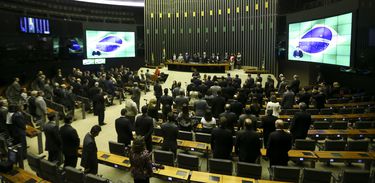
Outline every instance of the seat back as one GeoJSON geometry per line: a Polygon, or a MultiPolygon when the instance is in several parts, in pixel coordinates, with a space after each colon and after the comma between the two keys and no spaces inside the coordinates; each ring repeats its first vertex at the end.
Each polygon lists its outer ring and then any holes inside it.
{"type": "Polygon", "coordinates": [[[28,152],[27,157],[28,164],[33,171],[35,171],[38,176],[40,175],[41,168],[40,165],[40,160],[44,157],[39,157],[33,154],[29,153],[28,152]]]}
{"type": "Polygon", "coordinates": [[[65,170],[65,182],[70,183],[80,183],[85,181],[83,181],[84,179],[84,174],[83,172],[76,169],[72,167],[68,166],[64,168],[65,170]]]}
{"type": "Polygon", "coordinates": [[[325,143],[325,151],[345,151],[346,149],[346,142],[342,140],[326,140],[325,143]]]}
{"type": "Polygon", "coordinates": [[[199,157],[195,155],[191,155],[187,154],[179,153],[177,157],[177,161],[178,167],[186,169],[198,171],[199,169],[199,157]]]}
{"type": "Polygon", "coordinates": [[[178,136],[177,138],[181,140],[187,140],[191,141],[193,140],[193,136],[192,132],[184,131],[179,131],[178,136]]]}
{"type": "Polygon", "coordinates": [[[324,183],[330,183],[331,181],[331,174],[333,174],[329,171],[322,170],[318,170],[314,168],[304,168],[303,171],[302,179],[301,183],[317,183],[315,182],[324,183]]]}
{"type": "Polygon", "coordinates": [[[369,183],[370,177],[370,173],[369,171],[355,170],[345,170],[342,174],[342,183],[360,183],[358,182],[365,183],[369,183]]]}
{"type": "Polygon", "coordinates": [[[335,121],[331,123],[331,129],[347,129],[348,127],[348,122],[346,121],[335,121]]]}
{"type": "Polygon", "coordinates": [[[109,141],[109,149],[110,153],[122,156],[125,156],[126,154],[125,148],[125,144],[121,143],[113,142],[114,141],[109,141]]]}
{"type": "Polygon", "coordinates": [[[319,110],[317,109],[307,109],[306,112],[310,113],[312,115],[318,115],[319,114],[319,110]]]}
{"type": "Polygon", "coordinates": [[[237,176],[244,177],[252,178],[256,179],[260,179],[262,174],[262,166],[260,164],[248,163],[242,162],[238,162],[237,165],[237,176]]]}
{"type": "Polygon", "coordinates": [[[365,108],[361,107],[353,107],[353,113],[356,114],[361,114],[365,112],[365,108]]]}
{"type": "Polygon", "coordinates": [[[109,181],[109,180],[92,174],[86,174],[85,179],[86,181],[84,182],[89,183],[108,183],[109,181]]]}
{"type": "Polygon", "coordinates": [[[173,153],[169,151],[155,150],[154,151],[154,161],[159,164],[171,166],[174,166],[174,155],[173,153]]]}
{"type": "Polygon", "coordinates": [[[298,150],[305,150],[314,151],[315,149],[316,143],[317,142],[313,140],[301,139],[296,139],[295,142],[295,148],[298,150]]]}
{"type": "Polygon", "coordinates": [[[329,129],[330,127],[330,122],[326,121],[316,121],[313,123],[314,129],[329,129]]]}
{"type": "Polygon", "coordinates": [[[340,108],[338,111],[339,114],[351,114],[352,112],[352,108],[340,108]]]}
{"type": "Polygon", "coordinates": [[[155,136],[163,136],[161,129],[162,128],[154,128],[153,132],[155,136]]]}
{"type": "Polygon", "coordinates": [[[195,133],[195,138],[197,142],[211,143],[209,142],[211,142],[211,134],[203,133],[195,133]]]}
{"type": "Polygon", "coordinates": [[[212,173],[223,174],[228,175],[232,175],[233,168],[232,161],[223,159],[218,159],[212,158],[210,159],[209,160],[209,172],[212,173]]]}
{"type": "Polygon", "coordinates": [[[41,173],[40,171],[41,178],[42,178],[51,182],[58,183],[62,182],[62,179],[61,181],[58,169],[57,164],[44,159],[41,159],[40,161],[41,173]]]}
{"type": "Polygon", "coordinates": [[[320,109],[320,114],[323,115],[332,115],[333,113],[333,109],[327,108],[324,108],[320,109]]]}
{"type": "Polygon", "coordinates": [[[373,124],[373,121],[357,121],[355,124],[356,129],[368,129],[372,128],[373,124]]]}
{"type": "Polygon", "coordinates": [[[272,172],[271,175],[272,180],[279,181],[296,182],[298,182],[300,177],[300,168],[283,166],[272,166],[271,169],[272,172]]]}
{"type": "Polygon", "coordinates": [[[362,151],[367,152],[369,149],[369,141],[365,140],[356,140],[352,141],[348,141],[347,146],[347,150],[350,151],[362,151]]]}

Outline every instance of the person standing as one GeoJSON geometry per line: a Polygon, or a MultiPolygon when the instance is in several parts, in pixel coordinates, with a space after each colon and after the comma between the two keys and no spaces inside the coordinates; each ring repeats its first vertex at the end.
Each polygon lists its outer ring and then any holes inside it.
{"type": "Polygon", "coordinates": [[[225,117],[220,117],[219,126],[218,128],[214,128],[211,133],[211,148],[213,152],[213,156],[214,158],[227,159],[231,159],[231,154],[233,147],[233,141],[232,132],[226,128],[227,120],[225,117]]]}
{"type": "Polygon", "coordinates": [[[75,167],[76,167],[77,162],[78,158],[78,149],[80,144],[80,140],[76,130],[71,126],[72,118],[71,116],[68,116],[64,118],[64,122],[65,124],[59,129],[60,138],[62,141],[62,151],[65,159],[64,162],[64,167],[68,166],[75,167]]]}
{"type": "Polygon", "coordinates": [[[126,115],[127,111],[126,109],[122,109],[121,112],[121,117],[115,120],[115,127],[117,134],[117,142],[125,144],[125,147],[128,147],[133,139],[132,130],[133,132],[133,125],[129,119],[127,119],[125,115],[126,115]]]}
{"type": "Polygon", "coordinates": [[[135,117],[138,113],[137,105],[132,99],[128,98],[125,101],[125,105],[126,113],[125,115],[127,119],[129,119],[132,125],[134,126],[135,118],[135,117]]]}
{"type": "Polygon", "coordinates": [[[7,88],[6,93],[5,92],[7,98],[9,102],[9,104],[15,105],[19,104],[21,97],[21,87],[19,83],[19,78],[16,77],[14,80],[14,82],[7,88]]]}
{"type": "Polygon", "coordinates": [[[274,116],[273,117],[273,113],[272,109],[266,111],[266,115],[261,118],[261,125],[263,129],[263,138],[264,146],[266,149],[269,137],[269,134],[275,131],[276,130],[275,123],[275,122],[278,118],[274,116]]]}
{"type": "Polygon", "coordinates": [[[143,106],[141,109],[142,113],[142,115],[136,117],[135,124],[135,131],[137,135],[143,136],[146,144],[147,149],[150,153],[152,150],[152,135],[154,126],[153,125],[153,119],[147,115],[148,110],[147,112],[147,106],[143,106]]]}
{"type": "Polygon", "coordinates": [[[139,110],[140,108],[140,103],[141,91],[139,87],[138,88],[138,83],[136,82],[134,82],[134,86],[132,90],[132,95],[131,99],[137,104],[137,108],[139,112],[141,110],[139,110]]]}
{"type": "Polygon", "coordinates": [[[156,107],[159,111],[160,107],[160,99],[163,93],[161,85],[160,86],[159,80],[157,80],[155,81],[154,90],[154,94],[156,98],[156,107]]]}
{"type": "Polygon", "coordinates": [[[26,120],[22,112],[21,106],[16,106],[15,108],[16,110],[12,116],[11,118],[12,124],[13,133],[14,144],[19,144],[19,142],[22,146],[22,149],[23,157],[26,157],[27,151],[26,131],[26,120]]]}
{"type": "Polygon", "coordinates": [[[131,171],[132,176],[134,180],[134,183],[147,183],[151,182],[149,180],[153,173],[152,162],[152,154],[148,152],[145,148],[145,142],[143,137],[139,136],[137,136],[134,140],[132,145],[130,157],[131,171]]]}
{"type": "Polygon", "coordinates": [[[90,173],[95,175],[98,173],[98,169],[97,148],[95,140],[95,137],[97,137],[101,131],[101,127],[98,125],[96,125],[92,127],[89,133],[87,133],[84,139],[83,144],[82,155],[81,162],[81,166],[85,168],[84,172],[86,173],[90,173]]]}
{"type": "Polygon", "coordinates": [[[298,75],[294,75],[293,77],[293,81],[290,83],[290,87],[292,91],[296,94],[300,93],[299,92],[299,88],[300,84],[299,76],[298,75]]]}
{"type": "Polygon", "coordinates": [[[162,150],[169,151],[173,152],[176,156],[177,150],[177,144],[178,128],[176,124],[175,125],[174,117],[172,112],[168,113],[168,118],[166,122],[161,125],[161,131],[163,139],[162,150]]]}
{"type": "Polygon", "coordinates": [[[7,120],[8,109],[7,106],[7,101],[5,98],[4,100],[0,100],[0,132],[6,132],[4,133],[9,134],[6,122],[7,120]]]}
{"type": "Polygon", "coordinates": [[[199,99],[195,101],[193,107],[194,105],[195,114],[196,116],[200,116],[201,117],[205,115],[205,111],[209,108],[207,101],[204,99],[202,94],[200,93],[199,92],[198,97],[199,99]]]}
{"type": "Polygon", "coordinates": [[[296,101],[294,99],[295,95],[293,91],[292,92],[289,86],[286,86],[286,92],[283,93],[283,97],[281,103],[282,108],[285,109],[289,109],[293,108],[293,106],[295,102],[296,101]]]}
{"type": "Polygon", "coordinates": [[[212,113],[214,117],[219,117],[219,116],[223,111],[224,113],[225,99],[225,98],[221,96],[221,91],[218,91],[217,94],[218,95],[214,97],[211,102],[211,107],[212,113]]]}
{"type": "Polygon", "coordinates": [[[37,119],[37,123],[43,128],[44,124],[45,124],[47,112],[47,106],[45,101],[43,97],[44,96],[44,92],[42,91],[38,91],[38,95],[36,99],[35,98],[35,103],[36,111],[35,109],[37,119]]]}
{"type": "Polygon", "coordinates": [[[59,127],[56,125],[55,120],[55,114],[50,114],[48,115],[48,119],[49,121],[44,125],[43,129],[45,134],[46,139],[45,144],[45,150],[48,151],[48,161],[53,162],[55,161],[60,162],[61,158],[60,159],[61,149],[61,140],[59,134],[59,127]]]}
{"type": "Polygon", "coordinates": [[[96,113],[98,116],[98,122],[100,126],[105,125],[107,124],[105,122],[104,124],[105,112],[105,101],[106,95],[104,94],[102,89],[100,89],[100,91],[94,98],[93,104],[94,102],[96,110],[95,108],[96,113]]]}
{"type": "Polygon", "coordinates": [[[271,110],[273,113],[272,115],[276,117],[279,117],[279,113],[281,112],[281,106],[279,102],[278,103],[275,95],[273,95],[270,97],[270,101],[267,103],[266,108],[266,114],[267,112],[267,111],[271,110]]]}
{"type": "Polygon", "coordinates": [[[160,103],[162,104],[162,108],[163,120],[166,120],[167,118],[167,114],[172,111],[173,101],[173,97],[168,95],[168,88],[165,88],[164,90],[164,94],[160,99],[160,103]]]}
{"type": "Polygon", "coordinates": [[[290,127],[290,131],[293,138],[293,143],[295,140],[296,139],[305,139],[307,136],[308,131],[312,122],[311,116],[312,115],[307,112],[306,113],[307,106],[305,103],[301,102],[302,103],[299,103],[300,112],[295,113],[290,127]]]}
{"type": "Polygon", "coordinates": [[[292,146],[292,139],[291,135],[287,132],[283,130],[283,121],[279,119],[275,121],[276,131],[272,132],[269,136],[269,138],[267,148],[267,157],[269,158],[270,162],[270,167],[274,165],[287,166],[288,164],[289,158],[288,153],[292,146]]]}
{"type": "Polygon", "coordinates": [[[255,163],[258,158],[260,155],[261,143],[259,135],[253,130],[253,123],[251,119],[247,118],[244,123],[245,129],[241,130],[237,132],[235,148],[236,153],[239,157],[239,161],[244,162],[251,163],[255,163]]]}

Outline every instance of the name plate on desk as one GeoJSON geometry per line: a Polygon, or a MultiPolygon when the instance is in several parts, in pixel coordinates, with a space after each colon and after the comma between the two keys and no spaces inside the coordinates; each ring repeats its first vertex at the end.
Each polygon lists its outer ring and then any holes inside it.
{"type": "Polygon", "coordinates": [[[123,163],[126,164],[130,164],[130,161],[128,160],[124,160],[123,163]]]}
{"type": "Polygon", "coordinates": [[[176,176],[177,175],[184,177],[187,175],[187,172],[179,170],[176,172],[176,176]]]}
{"type": "Polygon", "coordinates": [[[110,156],[111,155],[103,154],[101,157],[105,159],[108,159],[110,156]]]}
{"type": "Polygon", "coordinates": [[[211,176],[210,174],[209,179],[211,181],[220,182],[220,177],[215,176],[211,176]]]}
{"type": "Polygon", "coordinates": [[[313,153],[309,152],[303,152],[302,151],[303,155],[308,156],[313,156],[313,153]]]}
{"type": "Polygon", "coordinates": [[[207,146],[204,144],[198,143],[197,146],[199,148],[203,148],[207,146]]]}

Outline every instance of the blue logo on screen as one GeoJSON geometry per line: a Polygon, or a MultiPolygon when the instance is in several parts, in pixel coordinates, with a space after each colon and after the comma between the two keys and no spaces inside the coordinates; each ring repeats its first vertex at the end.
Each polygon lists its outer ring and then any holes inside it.
{"type": "Polygon", "coordinates": [[[120,48],[122,46],[123,42],[124,41],[120,38],[116,36],[107,36],[99,41],[96,45],[96,49],[103,52],[113,52],[120,48]]]}
{"type": "Polygon", "coordinates": [[[77,40],[73,39],[69,41],[71,42],[69,43],[71,43],[69,48],[72,50],[77,51],[81,50],[81,46],[79,44],[77,40]]]}
{"type": "Polygon", "coordinates": [[[302,35],[298,42],[298,45],[293,53],[293,56],[297,58],[302,58],[304,53],[311,54],[317,54],[321,53],[325,51],[333,44],[335,44],[335,39],[337,38],[337,34],[335,30],[328,26],[321,25],[317,25],[312,28],[302,35]]]}

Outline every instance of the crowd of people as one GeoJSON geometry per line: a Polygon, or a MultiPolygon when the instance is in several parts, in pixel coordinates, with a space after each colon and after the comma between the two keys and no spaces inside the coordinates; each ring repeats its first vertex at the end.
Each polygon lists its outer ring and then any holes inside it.
{"type": "Polygon", "coordinates": [[[238,54],[225,52],[223,56],[220,55],[220,53],[213,53],[209,55],[205,52],[202,53],[202,55],[198,52],[191,55],[187,52],[185,54],[179,53],[179,55],[173,54],[172,58],[170,59],[174,62],[187,63],[191,62],[192,63],[230,63],[233,71],[234,66],[238,69],[241,67],[242,63],[242,56],[240,52],[236,53],[238,54]]]}
{"type": "Polygon", "coordinates": [[[262,86],[263,77],[259,74],[254,78],[250,73],[243,83],[238,74],[233,77],[228,73],[226,77],[222,76],[201,75],[197,72],[193,72],[191,82],[183,89],[181,82],[174,81],[171,87],[163,89],[158,79],[154,81],[150,79],[152,74],[147,70],[145,74],[131,71],[123,67],[106,70],[102,68],[99,72],[81,71],[75,68],[70,76],[63,77],[60,69],[52,79],[47,79],[43,72],[39,72],[36,79],[31,83],[31,93],[20,86],[18,77],[6,91],[7,100],[3,98],[0,103],[1,115],[1,130],[8,133],[22,144],[26,153],[26,138],[25,133],[26,123],[22,116],[24,110],[33,115],[43,129],[46,136],[46,149],[48,153],[48,161],[61,161],[61,153],[64,158],[64,166],[76,167],[80,142],[77,132],[71,125],[74,112],[64,118],[65,124],[59,128],[56,124],[54,114],[48,114],[45,100],[50,100],[63,105],[67,108],[74,111],[75,96],[81,96],[89,98],[92,103],[95,115],[98,115],[98,125],[93,126],[84,138],[81,166],[85,168],[85,172],[94,174],[98,172],[95,137],[98,136],[104,123],[104,112],[106,104],[112,102],[113,97],[123,94],[124,87],[128,85],[133,86],[130,91],[131,97],[125,99],[125,105],[115,123],[119,143],[124,143],[126,147],[130,147],[130,158],[132,169],[132,174],[137,182],[148,181],[152,173],[152,163],[149,155],[153,151],[152,138],[154,127],[160,126],[163,139],[162,149],[177,154],[177,138],[179,131],[196,131],[211,134],[212,157],[223,159],[232,159],[232,148],[235,147],[235,152],[243,162],[256,163],[260,156],[260,149],[264,146],[271,165],[287,165],[288,159],[288,152],[291,148],[295,139],[305,139],[312,120],[310,114],[306,111],[312,103],[316,109],[324,108],[326,98],[340,94],[340,85],[329,87],[322,83],[312,88],[308,87],[300,87],[299,77],[295,75],[292,81],[288,81],[282,74],[277,78],[277,85],[271,75],[267,76],[265,85],[262,86]],[[284,129],[284,122],[278,118],[281,109],[291,109],[297,103],[301,111],[295,114],[288,129],[284,129]],[[144,93],[150,90],[152,84],[155,98],[150,100],[147,105],[140,107],[141,90],[140,83],[144,86],[144,93]],[[264,129],[261,137],[257,132],[258,126],[264,129]],[[261,115],[261,109],[265,109],[265,115],[261,115]],[[281,96],[281,102],[277,101],[281,96]]]}

